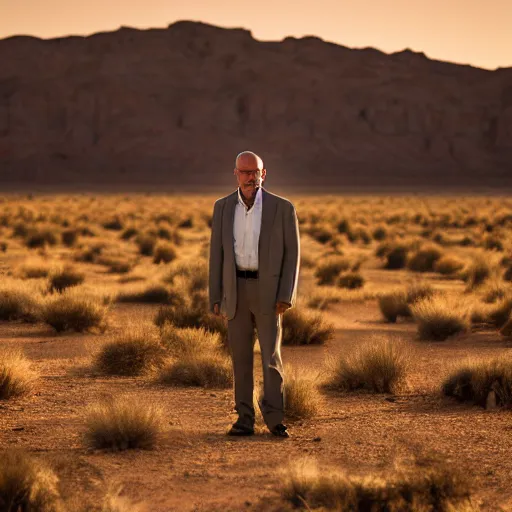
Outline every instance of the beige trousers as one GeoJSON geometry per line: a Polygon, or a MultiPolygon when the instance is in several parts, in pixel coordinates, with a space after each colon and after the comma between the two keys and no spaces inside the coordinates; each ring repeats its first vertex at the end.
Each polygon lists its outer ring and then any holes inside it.
{"type": "Polygon", "coordinates": [[[262,314],[258,305],[258,281],[254,279],[237,278],[237,306],[234,318],[228,321],[228,337],[233,363],[236,410],[239,416],[239,422],[249,427],[254,427],[255,415],[253,403],[254,381],[253,377],[254,327],[256,328],[260,345],[264,382],[263,395],[258,403],[265,422],[270,429],[283,421],[284,413],[283,380],[283,372],[281,356],[281,323],[282,315],[268,314],[262,314]]]}

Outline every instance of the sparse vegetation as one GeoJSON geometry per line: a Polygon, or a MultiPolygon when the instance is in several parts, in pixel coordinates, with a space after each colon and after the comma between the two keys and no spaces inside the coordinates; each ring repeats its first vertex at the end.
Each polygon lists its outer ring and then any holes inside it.
{"type": "Polygon", "coordinates": [[[285,414],[288,419],[296,420],[303,419],[312,418],[318,413],[320,397],[317,387],[316,377],[303,371],[287,366],[285,369],[284,389],[285,403],[285,414]]]}
{"type": "Polygon", "coordinates": [[[414,284],[409,286],[406,290],[397,290],[384,294],[379,297],[379,307],[385,319],[389,322],[396,322],[399,317],[407,318],[412,317],[411,306],[418,301],[433,296],[435,292],[433,288],[427,284],[414,284]]]}
{"type": "Polygon", "coordinates": [[[459,400],[472,402],[483,407],[488,406],[508,407],[512,406],[512,360],[509,358],[485,360],[474,360],[462,364],[456,369],[450,375],[444,382],[442,386],[442,390],[445,395],[457,398],[459,400]]]}
{"type": "Polygon", "coordinates": [[[470,330],[469,309],[454,300],[449,300],[442,296],[433,296],[417,302],[411,306],[412,314],[418,326],[418,332],[419,338],[423,340],[442,341],[453,335],[470,330]]]}
{"type": "Polygon", "coordinates": [[[358,272],[348,272],[340,275],[337,282],[337,286],[341,288],[354,289],[362,288],[365,282],[364,277],[358,272]]]}
{"type": "Polygon", "coordinates": [[[118,395],[89,406],[86,415],[86,427],[85,440],[87,445],[95,449],[114,451],[120,451],[130,449],[150,449],[154,448],[163,430],[163,413],[161,408],[155,405],[146,403],[139,403],[126,395],[118,395]]]}
{"type": "Polygon", "coordinates": [[[378,475],[352,476],[332,468],[321,469],[312,459],[303,459],[290,464],[282,473],[281,493],[283,498],[294,506],[311,510],[348,510],[358,512],[371,511],[434,512],[451,512],[455,510],[469,510],[470,486],[467,478],[457,471],[449,469],[445,466],[420,467],[415,470],[403,471],[396,474],[383,476],[378,475]]]}
{"type": "Polygon", "coordinates": [[[334,285],[341,272],[346,271],[350,268],[350,262],[342,256],[330,256],[321,262],[318,266],[315,272],[315,276],[317,279],[317,285],[334,285]]]}
{"type": "Polygon", "coordinates": [[[61,269],[54,271],[50,276],[49,285],[51,291],[61,292],[67,288],[79,285],[85,280],[84,274],[76,269],[70,266],[66,266],[61,269]]]}
{"type": "Polygon", "coordinates": [[[343,391],[365,390],[378,393],[395,393],[406,387],[406,380],[410,359],[410,352],[404,343],[398,340],[374,338],[363,344],[351,354],[343,354],[331,362],[331,369],[330,376],[326,383],[327,388],[343,391]]]}
{"type": "Polygon", "coordinates": [[[291,308],[282,316],[282,341],[283,345],[299,345],[322,344],[332,339],[334,332],[334,327],[325,321],[320,313],[311,312],[303,309],[291,308]]]}
{"type": "Polygon", "coordinates": [[[434,267],[437,262],[443,255],[442,251],[436,246],[430,245],[421,248],[412,254],[408,260],[407,265],[410,270],[417,272],[430,272],[434,270],[434,267]]]}
{"type": "Polygon", "coordinates": [[[10,281],[6,281],[0,285],[0,320],[6,320],[11,321],[16,320],[20,320],[28,322],[34,322],[38,320],[40,313],[41,303],[42,299],[41,294],[37,289],[28,287],[23,282],[10,281]]]}
{"type": "Polygon", "coordinates": [[[0,451],[0,505],[2,511],[11,512],[25,511],[30,512],[63,512],[64,508],[60,496],[58,486],[58,478],[52,470],[37,459],[20,450],[9,449],[0,451]]]}
{"type": "Polygon", "coordinates": [[[30,391],[36,378],[36,374],[31,368],[30,364],[19,349],[12,349],[2,348],[0,351],[0,400],[8,399],[26,394],[30,391]]]}
{"type": "Polygon", "coordinates": [[[177,258],[177,252],[176,248],[173,244],[164,242],[159,242],[156,246],[154,250],[153,259],[154,264],[164,263],[169,263],[177,258]]]}

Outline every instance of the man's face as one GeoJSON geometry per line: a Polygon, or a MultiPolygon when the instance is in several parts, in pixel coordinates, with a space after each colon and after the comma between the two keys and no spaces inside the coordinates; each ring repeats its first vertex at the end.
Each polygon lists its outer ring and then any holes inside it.
{"type": "Polygon", "coordinates": [[[237,178],[238,185],[243,195],[249,199],[253,197],[258,187],[261,187],[266,175],[266,169],[262,168],[261,167],[256,159],[246,158],[248,159],[240,159],[237,163],[237,167],[235,168],[234,173],[237,178]]]}

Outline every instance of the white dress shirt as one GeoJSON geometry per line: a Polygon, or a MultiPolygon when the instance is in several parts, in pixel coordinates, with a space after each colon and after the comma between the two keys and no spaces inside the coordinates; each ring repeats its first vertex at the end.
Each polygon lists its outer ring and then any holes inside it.
{"type": "Polygon", "coordinates": [[[261,227],[262,211],[262,192],[260,187],[256,193],[255,200],[253,205],[249,210],[244,201],[238,188],[238,201],[235,210],[233,231],[234,235],[234,247],[236,264],[239,269],[248,270],[258,270],[258,245],[261,227]]]}

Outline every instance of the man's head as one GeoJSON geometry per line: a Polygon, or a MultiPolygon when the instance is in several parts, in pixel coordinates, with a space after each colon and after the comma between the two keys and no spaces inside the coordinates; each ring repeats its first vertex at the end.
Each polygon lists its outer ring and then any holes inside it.
{"type": "Polygon", "coordinates": [[[249,151],[244,151],[238,155],[236,159],[234,173],[235,175],[242,194],[248,199],[252,198],[265,179],[266,173],[262,159],[254,153],[249,151]]]}

